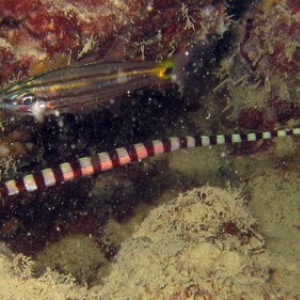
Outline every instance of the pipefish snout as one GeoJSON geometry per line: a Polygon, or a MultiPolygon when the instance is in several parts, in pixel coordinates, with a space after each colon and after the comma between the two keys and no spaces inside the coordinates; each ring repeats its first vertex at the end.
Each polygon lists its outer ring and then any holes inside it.
{"type": "Polygon", "coordinates": [[[175,59],[166,59],[158,63],[141,61],[125,62],[96,62],[81,64],[76,64],[48,71],[23,81],[15,83],[4,88],[0,95],[0,108],[11,110],[23,115],[31,115],[61,113],[73,113],[91,111],[100,107],[109,106],[114,99],[132,91],[159,84],[165,81],[176,82],[175,65],[175,59]]]}

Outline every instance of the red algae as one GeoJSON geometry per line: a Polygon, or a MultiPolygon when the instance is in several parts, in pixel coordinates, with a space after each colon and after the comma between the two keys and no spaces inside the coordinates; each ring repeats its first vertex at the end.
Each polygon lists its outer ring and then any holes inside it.
{"type": "Polygon", "coordinates": [[[165,56],[182,46],[188,46],[208,40],[213,35],[221,36],[227,27],[228,23],[223,4],[213,5],[211,1],[151,1],[109,1],[67,0],[62,3],[50,0],[39,0],[35,1],[23,0],[6,1],[0,0],[1,13],[0,22],[1,29],[0,38],[0,63],[3,69],[7,69],[2,75],[1,81],[4,82],[15,77],[26,75],[26,68],[33,62],[48,59],[58,54],[66,55],[75,60],[86,54],[95,54],[100,53],[102,48],[117,37],[123,38],[126,42],[126,52],[128,57],[132,58],[137,56],[144,55],[148,58],[154,60],[165,56]],[[5,66],[10,64],[10,68],[5,66]]]}
{"type": "Polygon", "coordinates": [[[37,0],[38,1],[32,0],[27,0],[23,1],[19,0],[13,0],[9,1],[1,0],[0,3],[2,17],[6,17],[18,20],[25,18],[27,13],[36,9],[41,5],[41,2],[37,0]]]}

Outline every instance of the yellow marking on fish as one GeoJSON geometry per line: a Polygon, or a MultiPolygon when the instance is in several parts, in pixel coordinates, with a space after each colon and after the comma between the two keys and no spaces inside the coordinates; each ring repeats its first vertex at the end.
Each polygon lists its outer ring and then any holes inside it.
{"type": "Polygon", "coordinates": [[[170,79],[171,72],[167,72],[170,70],[174,71],[173,70],[175,66],[175,62],[174,59],[173,59],[169,58],[171,59],[166,59],[162,61],[159,65],[159,66],[158,70],[156,74],[159,78],[164,79],[170,79]]]}
{"type": "MultiPolygon", "coordinates": [[[[88,82],[83,81],[81,82],[76,81],[78,82],[70,83],[54,84],[51,86],[47,88],[50,92],[55,92],[61,90],[66,90],[70,89],[75,88],[86,86],[88,85],[88,82]]],[[[35,91],[38,89],[34,88],[34,92],[35,91]]],[[[42,87],[41,89],[43,89],[42,87]]]]}

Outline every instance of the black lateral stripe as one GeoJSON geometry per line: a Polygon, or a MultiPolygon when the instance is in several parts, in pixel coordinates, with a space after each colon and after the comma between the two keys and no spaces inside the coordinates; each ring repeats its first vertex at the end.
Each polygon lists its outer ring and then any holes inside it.
{"type": "Polygon", "coordinates": [[[55,179],[57,184],[58,183],[64,182],[64,178],[62,170],[60,166],[58,166],[51,168],[52,171],[55,179]]]}
{"type": "Polygon", "coordinates": [[[98,156],[94,156],[92,157],[91,158],[91,162],[93,169],[95,173],[97,172],[101,172],[102,169],[101,164],[100,158],[98,156]]]}
{"type": "Polygon", "coordinates": [[[170,139],[166,138],[164,139],[161,140],[161,141],[163,145],[164,149],[164,152],[170,152],[172,148],[172,144],[170,139]]]}
{"type": "Polygon", "coordinates": [[[180,149],[188,148],[187,147],[188,143],[187,141],[187,137],[185,136],[183,136],[179,138],[179,145],[180,149]]]}
{"type": "Polygon", "coordinates": [[[202,142],[201,135],[196,135],[195,137],[194,135],[195,143],[195,147],[201,147],[202,146],[202,142]]]}
{"type": "Polygon", "coordinates": [[[147,152],[148,157],[154,156],[155,155],[153,142],[151,141],[147,141],[143,143],[144,146],[147,152]]]}
{"type": "Polygon", "coordinates": [[[2,198],[5,197],[7,197],[9,193],[8,189],[6,185],[1,183],[0,186],[0,194],[2,198]]]}
{"type": "Polygon", "coordinates": [[[111,150],[113,151],[109,151],[108,153],[112,163],[113,168],[120,166],[120,163],[119,156],[116,150],[111,150]]]}
{"type": "Polygon", "coordinates": [[[20,193],[22,192],[26,192],[27,191],[24,183],[23,177],[16,179],[15,182],[17,188],[20,193]]]}
{"type": "Polygon", "coordinates": [[[46,186],[43,175],[42,174],[39,170],[38,172],[36,172],[32,174],[37,187],[39,189],[45,188],[46,186]]]}
{"type": "Polygon", "coordinates": [[[70,165],[74,174],[74,178],[77,178],[82,176],[82,172],[81,167],[79,160],[75,160],[71,162],[70,161],[70,165]]]}
{"type": "Polygon", "coordinates": [[[232,135],[224,135],[225,143],[228,144],[232,144],[232,135]]]}
{"type": "Polygon", "coordinates": [[[132,161],[136,161],[138,160],[138,156],[135,148],[133,145],[128,145],[130,146],[126,146],[126,149],[130,158],[131,161],[134,162],[132,161]]]}

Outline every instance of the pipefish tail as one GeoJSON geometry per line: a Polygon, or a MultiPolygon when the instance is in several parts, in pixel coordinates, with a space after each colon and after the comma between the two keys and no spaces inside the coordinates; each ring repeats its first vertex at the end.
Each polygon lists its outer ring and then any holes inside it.
{"type": "Polygon", "coordinates": [[[117,97],[121,96],[131,91],[158,84],[164,81],[176,81],[176,76],[174,72],[175,62],[173,59],[166,59],[159,63],[139,61],[127,62],[96,62],[81,64],[76,64],[52,70],[20,82],[5,87],[0,94],[0,108],[12,110],[20,114],[27,115],[32,115],[58,113],[74,113],[94,110],[100,107],[107,106],[117,97]]]}
{"type": "MultiPolygon", "coordinates": [[[[91,157],[83,157],[71,162],[65,162],[53,168],[47,168],[37,172],[29,174],[16,180],[11,180],[0,184],[0,199],[25,192],[30,192],[49,187],[78,178],[91,175],[109,170],[150,157],[170,152],[181,149],[224,144],[230,144],[246,142],[255,142],[261,140],[266,140],[278,137],[293,136],[300,135],[300,128],[294,128],[292,129],[286,129],[271,131],[244,133],[239,133],[227,135],[221,135],[207,136],[199,135],[191,136],[175,137],[135,144],[130,146],[123,147],[107,152],[103,152],[91,157]]],[[[1,202],[6,205],[5,199],[1,202]]]]}

